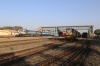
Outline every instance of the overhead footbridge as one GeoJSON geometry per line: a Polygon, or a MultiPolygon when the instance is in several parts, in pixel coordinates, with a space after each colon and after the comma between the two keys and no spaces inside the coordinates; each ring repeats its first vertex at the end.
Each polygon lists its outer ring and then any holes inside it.
{"type": "Polygon", "coordinates": [[[57,36],[58,36],[58,30],[61,31],[65,31],[67,29],[65,28],[70,28],[78,30],[88,30],[89,36],[92,32],[93,34],[93,29],[94,25],[80,25],[76,26],[51,26],[45,27],[41,27],[41,32],[46,32],[47,31],[51,33],[52,35],[57,36]]]}

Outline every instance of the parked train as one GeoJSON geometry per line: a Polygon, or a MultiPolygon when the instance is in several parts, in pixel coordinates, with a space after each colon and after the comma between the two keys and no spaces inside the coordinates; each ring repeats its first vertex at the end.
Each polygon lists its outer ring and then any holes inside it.
{"type": "Polygon", "coordinates": [[[39,32],[37,31],[24,29],[20,29],[22,30],[18,30],[19,34],[19,37],[29,37],[36,36],[40,36],[39,32]]]}
{"type": "Polygon", "coordinates": [[[35,36],[33,37],[37,36],[35,37],[42,36],[54,36],[49,32],[41,32],[33,30],[21,29],[22,30],[18,30],[19,33],[19,37],[32,37],[35,36]]]}
{"type": "Polygon", "coordinates": [[[78,31],[74,29],[69,28],[67,29],[66,30],[65,38],[67,39],[71,39],[72,40],[78,38],[76,37],[81,37],[81,35],[78,31]]]}

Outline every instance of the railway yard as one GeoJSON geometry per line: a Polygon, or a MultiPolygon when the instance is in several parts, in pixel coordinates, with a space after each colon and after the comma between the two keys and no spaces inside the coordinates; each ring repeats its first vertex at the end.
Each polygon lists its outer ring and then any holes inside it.
{"type": "Polygon", "coordinates": [[[73,41],[69,41],[62,37],[55,37],[47,36],[45,37],[20,37],[4,38],[0,38],[0,66],[100,66],[100,40],[98,37],[86,38],[88,39],[84,38],[78,38],[77,40],[73,41]]]}

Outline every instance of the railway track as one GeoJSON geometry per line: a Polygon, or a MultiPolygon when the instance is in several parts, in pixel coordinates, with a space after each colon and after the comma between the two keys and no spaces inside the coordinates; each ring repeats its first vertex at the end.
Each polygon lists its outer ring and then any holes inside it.
{"type": "Polygon", "coordinates": [[[10,43],[12,44],[9,43],[8,45],[8,43],[0,45],[0,48],[4,48],[14,46],[22,45],[35,43],[41,42],[45,41],[46,43],[47,39],[43,40],[37,40],[31,41],[33,40],[26,40],[28,41],[24,40],[23,39],[24,42],[17,41],[13,41],[16,43],[10,43]]]}
{"type": "MultiPolygon", "coordinates": [[[[1,43],[3,43],[14,42],[26,41],[35,40],[41,40],[39,39],[25,39],[21,40],[17,40],[9,41],[4,41],[0,42],[1,43]]],[[[20,39],[20,38],[19,37],[19,39],[20,39]]]]}
{"type": "Polygon", "coordinates": [[[51,46],[52,46],[52,44],[49,44],[45,45],[36,47],[23,50],[22,50],[15,52],[3,54],[0,55],[0,64],[6,63],[6,62],[20,58],[26,56],[37,52],[41,50],[46,49],[51,46]]]}
{"type": "MultiPolygon", "coordinates": [[[[6,62],[10,61],[15,60],[22,57],[27,56],[34,53],[39,52],[39,51],[47,49],[51,47],[55,47],[54,46],[53,44],[47,44],[49,45],[39,46],[37,47],[24,50],[12,53],[0,55],[0,64],[6,63],[6,62]]],[[[50,58],[41,62],[38,63],[34,66],[46,66],[47,65],[48,66],[48,64],[52,63],[58,60],[63,58],[65,56],[69,54],[73,53],[73,51],[78,50],[80,49],[76,49],[80,47],[81,48],[83,47],[81,46],[77,46],[77,43],[76,43],[73,48],[68,49],[63,52],[61,52],[61,53],[50,58]],[[77,48],[75,48],[76,46],[77,48]]],[[[86,42],[81,42],[81,41],[78,43],[84,43],[86,42]]],[[[82,50],[81,49],[81,51],[82,51],[82,50]]]]}
{"type": "MultiPolygon", "coordinates": [[[[65,56],[71,54],[73,51],[78,50],[80,49],[76,49],[79,47],[81,48],[83,46],[77,46],[77,42],[73,47],[67,50],[66,50],[63,52],[48,59],[38,63],[33,66],[48,66],[49,64],[61,59],[65,56]],[[75,48],[76,46],[77,48],[75,48]]],[[[83,43],[81,41],[78,43],[83,43]]]]}
{"type": "Polygon", "coordinates": [[[0,55],[0,63],[1,65],[9,61],[15,60],[22,57],[27,56],[40,51],[52,48],[54,48],[55,45],[58,45],[59,46],[63,44],[46,44],[48,45],[39,46],[34,48],[30,48],[28,49],[22,50],[15,52],[3,54],[0,55]]]}
{"type": "MultiPolygon", "coordinates": [[[[28,38],[25,38],[24,37],[23,38],[22,37],[21,38],[19,37],[19,38],[15,38],[10,40],[8,39],[6,41],[4,38],[3,40],[5,40],[5,41],[0,41],[0,43],[8,43],[8,42],[20,42],[20,41],[39,40],[42,39],[43,40],[43,39],[55,39],[56,37],[38,37],[38,38],[32,38],[30,37],[30,38],[28,37],[28,38]]],[[[2,39],[1,40],[2,40],[2,39]]]]}
{"type": "MultiPolygon", "coordinates": [[[[37,52],[50,48],[54,46],[55,45],[62,45],[58,43],[59,44],[54,44],[53,46],[53,43],[50,43],[45,45],[34,47],[35,48],[30,48],[18,51],[8,53],[2,54],[0,56],[0,64],[7,63],[5,62],[11,61],[15,59],[17,59],[25,56],[30,55],[37,52]]],[[[0,46],[1,48],[6,47],[12,46],[11,44],[10,45],[2,46],[0,46]]],[[[26,45],[23,43],[19,44],[17,44],[13,45],[13,46],[22,45],[26,45]]],[[[27,42],[29,43],[25,43],[27,44],[34,43],[32,42],[27,42]]],[[[45,39],[44,42],[46,42],[45,39]]],[[[37,42],[39,42],[38,40],[37,42]]]]}
{"type": "Polygon", "coordinates": [[[76,61],[77,63],[77,61],[80,57],[87,49],[89,47],[89,43],[88,45],[85,45],[81,47],[80,51],[78,51],[75,53],[69,58],[68,58],[66,62],[61,65],[62,66],[71,66],[75,64],[76,61]]]}
{"type": "Polygon", "coordinates": [[[80,49],[81,50],[75,53],[69,58],[68,58],[66,62],[61,65],[62,66],[72,66],[75,65],[73,66],[80,64],[78,62],[80,59],[80,57],[81,59],[85,52],[86,53],[90,47],[90,45],[92,42],[94,44],[98,41],[96,40],[95,40],[90,43],[90,41],[86,42],[88,43],[86,44],[80,49]]]}

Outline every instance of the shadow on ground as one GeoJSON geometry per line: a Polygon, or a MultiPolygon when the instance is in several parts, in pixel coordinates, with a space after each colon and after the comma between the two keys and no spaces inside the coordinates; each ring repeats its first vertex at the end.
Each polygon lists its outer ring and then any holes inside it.
{"type": "MultiPolygon", "coordinates": [[[[57,45],[54,45],[50,47],[48,47],[48,48],[33,54],[26,56],[27,57],[22,57],[16,60],[13,60],[9,62],[5,63],[1,65],[0,66],[20,66],[18,65],[23,66],[33,66],[29,61],[25,61],[26,58],[28,58],[33,55],[41,54],[41,57],[46,57],[44,58],[51,57],[53,56],[51,55],[47,55],[49,54],[44,55],[43,52],[50,49],[55,49],[60,47],[58,46],[66,45],[64,44],[71,43],[76,43],[76,44],[80,42],[87,41],[83,39],[84,40],[77,40],[72,42],[68,41],[65,40],[67,39],[61,38],[52,38],[54,39],[50,38],[48,39],[50,40],[54,40],[52,41],[58,40],[65,43],[57,45]]],[[[84,60],[85,61],[86,60],[92,50],[93,51],[97,54],[100,55],[100,52],[96,50],[91,48],[90,46],[83,55],[82,54],[79,60],[74,66],[78,65],[79,66],[85,66],[84,60]]],[[[59,49],[61,50],[65,50],[69,49],[73,47],[77,49],[75,50],[74,49],[74,53],[78,48],[79,49],[81,48],[72,46],[68,47],[67,46],[59,49]]],[[[89,43],[92,45],[100,46],[100,44],[93,43],[94,40],[89,40],[89,43]]],[[[96,43],[100,42],[99,40],[95,42],[98,42],[96,43]]],[[[13,52],[12,55],[14,55],[13,52]]],[[[83,44],[85,43],[80,43],[83,44]]]]}
{"type": "Polygon", "coordinates": [[[99,56],[100,56],[100,51],[99,53],[98,49],[95,48],[94,50],[93,46],[96,46],[100,48],[100,38],[96,38],[98,37],[95,38],[91,40],[89,40],[90,44],[90,47],[85,51],[83,55],[81,55],[81,56],[76,64],[73,65],[76,66],[86,66],[88,64],[89,66],[93,65],[91,66],[100,66],[98,65],[99,64],[95,65],[98,61],[100,64],[100,60],[95,60],[99,58],[100,57],[98,57],[95,58],[95,57],[93,54],[95,54],[99,56]],[[90,58],[88,58],[89,56],[94,57],[95,59],[92,59],[88,61],[85,60],[90,58]],[[92,45],[92,49],[91,47],[92,45]],[[92,56],[91,55],[92,53],[92,56]],[[95,62],[94,63],[94,61],[95,61],[95,62]],[[87,63],[87,62],[88,62],[89,63],[87,63]],[[91,64],[90,65],[90,63],[91,63],[91,64]]]}

